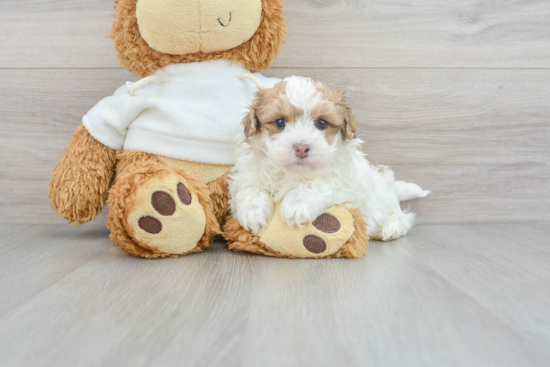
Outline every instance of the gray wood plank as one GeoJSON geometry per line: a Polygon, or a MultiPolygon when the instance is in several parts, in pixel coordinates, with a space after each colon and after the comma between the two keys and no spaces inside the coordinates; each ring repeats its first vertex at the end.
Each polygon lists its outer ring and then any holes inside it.
{"type": "MultiPolygon", "coordinates": [[[[288,43],[275,67],[421,67],[550,68],[550,28],[547,21],[550,17],[550,3],[545,0],[523,0],[473,1],[417,0],[413,3],[401,0],[367,0],[321,1],[294,0],[286,2],[286,14],[289,24],[288,43]]],[[[114,0],[3,0],[0,4],[0,68],[92,68],[119,67],[108,34],[113,11],[114,0]]]]}
{"type": "MultiPolygon", "coordinates": [[[[146,260],[129,257],[113,247],[106,248],[105,233],[98,231],[82,233],[85,243],[63,226],[0,225],[0,231],[8,236],[2,252],[32,256],[65,269],[67,274],[0,317],[0,364],[8,366],[146,366],[192,365],[197,366],[365,366],[543,366],[550,356],[546,347],[550,340],[548,314],[536,311],[550,308],[547,290],[550,279],[548,272],[535,270],[547,260],[529,252],[543,244],[539,237],[524,236],[521,243],[493,233],[532,228],[524,224],[418,226],[408,237],[389,243],[372,242],[367,257],[356,260],[287,260],[230,252],[221,243],[203,253],[177,259],[146,260]],[[91,246],[100,249],[96,256],[76,267],[65,256],[82,256],[91,246]],[[75,241],[72,247],[58,245],[64,233],[75,241]],[[46,253],[41,246],[62,250],[46,253]],[[533,265],[526,275],[521,269],[533,265]]],[[[22,283],[16,274],[32,272],[20,260],[1,276],[5,279],[13,275],[13,286],[32,287],[32,282],[22,283]]],[[[13,258],[0,255],[0,268],[10,264],[13,258]]],[[[0,295],[5,299],[7,283],[0,283],[0,295]]],[[[543,226],[534,224],[534,231],[542,234],[543,226]]]]}
{"type": "MultiPolygon", "coordinates": [[[[550,75],[548,70],[531,70],[339,69],[308,69],[274,69],[267,74],[281,77],[294,74],[310,76],[346,91],[361,125],[361,135],[365,141],[364,148],[371,158],[393,167],[399,179],[415,182],[435,192],[426,199],[404,204],[418,213],[418,223],[550,220],[550,206],[550,101],[547,97],[550,75]]],[[[74,125],[80,124],[81,118],[95,103],[128,80],[135,80],[124,70],[105,70],[0,70],[0,110],[2,114],[3,132],[0,137],[0,219],[14,223],[62,223],[50,212],[47,192],[51,171],[61,156],[61,150],[68,144],[74,125]]]]}
{"type": "Polygon", "coordinates": [[[512,224],[454,225],[420,226],[405,240],[413,243],[415,256],[489,310],[501,320],[528,335],[536,345],[541,339],[550,339],[550,314],[547,306],[550,302],[550,249],[548,245],[548,237],[542,238],[550,232],[550,222],[528,224],[512,224]]]}
{"type": "Polygon", "coordinates": [[[97,225],[84,227],[52,226],[41,225],[32,227],[17,225],[3,225],[0,230],[2,237],[0,248],[1,254],[0,281],[0,288],[2,296],[2,302],[0,302],[0,316],[15,308],[77,269],[88,261],[101,254],[112,246],[108,238],[108,229],[103,225],[97,225]]]}

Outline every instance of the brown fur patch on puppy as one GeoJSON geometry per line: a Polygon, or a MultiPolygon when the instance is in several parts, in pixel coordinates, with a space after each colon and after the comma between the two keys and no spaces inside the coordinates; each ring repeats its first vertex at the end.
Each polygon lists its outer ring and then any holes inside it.
{"type": "MultiPolygon", "coordinates": [[[[325,136],[328,143],[332,144],[339,132],[342,132],[345,123],[345,118],[339,112],[336,105],[331,101],[324,99],[319,102],[312,111],[311,116],[315,121],[317,123],[318,120],[322,119],[328,122],[328,126],[325,132],[325,136]]],[[[342,136],[345,140],[345,135],[342,133],[342,136]]]]}
{"type": "Polygon", "coordinates": [[[258,117],[257,119],[256,110],[252,107],[243,120],[242,123],[244,127],[244,132],[246,137],[250,137],[260,132],[261,127],[258,117]]]}
{"type": "Polygon", "coordinates": [[[114,150],[100,143],[91,136],[83,125],[75,128],[71,142],[64,150],[63,156],[55,168],[49,186],[50,207],[71,224],[78,225],[93,221],[103,208],[107,200],[109,188],[112,180],[116,161],[116,154],[114,150]]]}
{"type": "Polygon", "coordinates": [[[341,129],[343,139],[352,139],[357,137],[358,133],[358,124],[354,116],[353,116],[351,108],[348,103],[346,94],[341,91],[331,91],[329,87],[323,84],[323,98],[333,103],[337,113],[339,119],[342,123],[340,126],[340,131],[341,129]]]}
{"type": "Polygon", "coordinates": [[[281,132],[282,130],[277,128],[275,122],[277,119],[284,118],[289,122],[293,122],[303,115],[303,110],[298,108],[291,103],[285,91],[287,83],[283,81],[270,88],[258,91],[252,104],[250,111],[242,122],[245,127],[245,135],[249,137],[266,130],[270,136],[281,132]]]}
{"type": "Polygon", "coordinates": [[[127,69],[140,77],[145,77],[153,74],[158,70],[168,65],[178,63],[185,63],[223,59],[245,64],[246,68],[254,73],[268,68],[271,63],[276,59],[284,42],[284,36],[287,30],[287,26],[283,11],[283,0],[262,0],[262,18],[259,26],[254,35],[246,42],[230,50],[208,53],[199,52],[185,55],[170,55],[159,52],[150,47],[141,36],[136,15],[136,5],[138,0],[116,0],[115,5],[116,14],[111,29],[110,37],[113,41],[113,45],[117,49],[119,62],[127,69]]]}

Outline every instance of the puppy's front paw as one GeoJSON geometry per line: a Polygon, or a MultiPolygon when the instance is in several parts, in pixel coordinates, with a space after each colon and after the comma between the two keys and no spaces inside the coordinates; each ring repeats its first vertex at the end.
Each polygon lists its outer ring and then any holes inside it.
{"type": "Polygon", "coordinates": [[[237,217],[242,227],[254,234],[256,234],[262,229],[266,227],[272,216],[273,209],[271,205],[267,205],[266,203],[254,202],[249,202],[238,210],[237,217]]]}
{"type": "Polygon", "coordinates": [[[281,205],[281,216],[290,227],[296,225],[300,226],[314,221],[317,217],[321,215],[324,209],[324,203],[310,197],[303,197],[300,193],[291,191],[285,197],[281,205]]]}

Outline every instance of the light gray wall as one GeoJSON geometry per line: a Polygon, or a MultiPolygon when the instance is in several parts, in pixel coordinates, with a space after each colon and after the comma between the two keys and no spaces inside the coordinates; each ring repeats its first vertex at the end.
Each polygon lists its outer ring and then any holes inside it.
{"type": "MultiPolygon", "coordinates": [[[[451,1],[439,0],[287,0],[286,13],[289,25],[288,42],[280,58],[266,74],[280,77],[295,74],[310,76],[347,92],[360,124],[365,149],[372,158],[395,169],[397,178],[415,182],[434,192],[430,197],[404,205],[418,212],[419,223],[430,223],[550,220],[550,2],[546,0],[451,1]]],[[[50,210],[47,195],[49,178],[74,127],[92,106],[134,76],[119,67],[108,36],[114,0],[1,0],[0,6],[0,220],[6,223],[63,223],[50,210]]]]}

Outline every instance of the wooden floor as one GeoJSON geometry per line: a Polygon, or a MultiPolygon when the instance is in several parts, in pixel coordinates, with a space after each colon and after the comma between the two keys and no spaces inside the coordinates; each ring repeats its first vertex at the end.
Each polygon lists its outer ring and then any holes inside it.
{"type": "Polygon", "coordinates": [[[415,182],[434,193],[427,198],[402,205],[415,211],[419,224],[409,236],[389,244],[372,243],[367,257],[359,260],[312,261],[275,259],[231,252],[220,242],[203,253],[183,258],[148,261],[125,256],[109,242],[104,212],[96,224],[73,228],[50,212],[47,185],[73,130],[90,108],[126,82],[138,79],[120,67],[108,36],[115,0],[0,0],[0,349],[0,367],[25,366],[230,366],[372,366],[550,366],[550,0],[337,0],[285,0],[285,14],[289,27],[286,47],[266,75],[280,77],[295,75],[309,76],[346,92],[358,121],[364,150],[374,159],[395,169],[397,179],[415,182]]]}
{"type": "Polygon", "coordinates": [[[419,225],[408,237],[389,243],[372,242],[367,257],[357,260],[288,260],[229,252],[224,243],[217,243],[203,253],[180,258],[149,261],[124,255],[108,241],[106,229],[100,224],[75,228],[66,225],[1,225],[0,290],[0,366],[419,366],[547,366],[550,359],[550,272],[549,224],[545,223],[513,224],[445,225],[419,225]]]}

